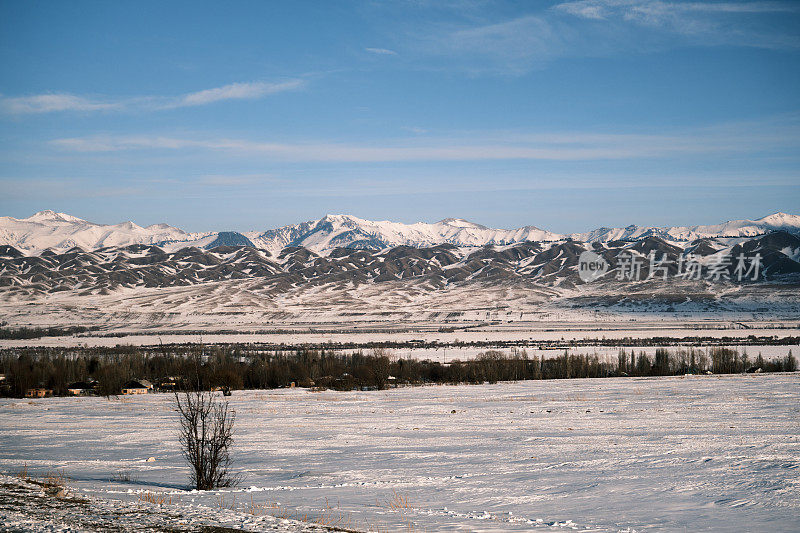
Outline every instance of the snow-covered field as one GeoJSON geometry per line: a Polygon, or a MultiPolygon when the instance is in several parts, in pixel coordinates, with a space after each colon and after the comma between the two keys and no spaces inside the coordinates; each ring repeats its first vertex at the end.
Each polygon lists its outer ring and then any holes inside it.
{"type": "Polygon", "coordinates": [[[206,333],[122,334],[118,336],[107,336],[87,334],[29,339],[0,339],[0,348],[9,348],[29,346],[60,347],[86,346],[93,347],[110,347],[121,345],[146,346],[150,345],[195,343],[212,344],[249,343],[294,345],[332,343],[356,343],[360,344],[389,342],[402,343],[423,340],[429,343],[445,344],[479,342],[541,342],[578,341],[600,339],[650,339],[656,337],[676,339],[694,337],[746,339],[751,336],[799,337],[800,331],[797,321],[778,323],[774,326],[755,324],[746,329],[732,329],[733,322],[717,323],[706,325],[669,324],[660,328],[650,324],[645,327],[637,328],[625,327],[600,329],[575,328],[569,329],[542,327],[494,329],[474,329],[449,332],[416,330],[364,332],[360,331],[322,332],[308,331],[265,333],[206,333]]]}
{"type": "Polygon", "coordinates": [[[124,502],[119,500],[91,497],[68,488],[64,490],[58,486],[51,486],[39,479],[24,479],[19,476],[0,475],[0,532],[28,533],[32,531],[69,533],[78,532],[124,532],[175,533],[180,532],[205,533],[232,533],[245,527],[250,531],[305,532],[321,532],[330,530],[314,524],[266,514],[243,514],[224,508],[212,508],[201,505],[162,504],[148,501],[124,502]]]}
{"type": "MultiPolygon", "coordinates": [[[[238,414],[234,465],[247,476],[238,489],[200,494],[183,490],[189,474],[179,455],[175,432],[176,422],[169,394],[117,398],[63,398],[0,401],[0,471],[13,474],[27,464],[33,476],[53,469],[67,474],[76,497],[96,499],[96,506],[128,512],[147,491],[168,494],[173,502],[162,506],[162,512],[199,525],[202,517],[224,517],[226,526],[253,529],[295,528],[294,523],[256,517],[246,512],[251,503],[282,517],[305,515],[361,530],[414,531],[585,530],[593,531],[798,531],[800,510],[800,374],[539,381],[476,386],[415,387],[376,392],[314,392],[296,389],[233,392],[232,403],[238,414]],[[108,481],[120,472],[129,472],[131,481],[108,481]]],[[[0,505],[0,520],[23,520],[18,509],[15,515],[0,505]]]]}

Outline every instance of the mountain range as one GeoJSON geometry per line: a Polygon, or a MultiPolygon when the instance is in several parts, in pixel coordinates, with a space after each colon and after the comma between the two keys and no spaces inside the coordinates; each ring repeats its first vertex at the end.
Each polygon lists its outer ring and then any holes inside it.
{"type": "Polygon", "coordinates": [[[423,248],[446,244],[462,248],[471,248],[489,245],[504,246],[527,242],[544,242],[575,241],[591,243],[603,243],[617,241],[636,241],[654,237],[676,244],[687,243],[700,239],[722,239],[754,237],[778,230],[800,235],[800,216],[778,213],[754,220],[735,220],[719,224],[678,227],[644,227],[633,225],[623,228],[601,227],[585,233],[559,234],[532,226],[510,229],[494,229],[461,219],[450,218],[434,223],[405,224],[387,221],[370,221],[347,215],[327,215],[318,220],[303,222],[265,231],[235,232],[190,232],[165,224],[159,224],[143,227],[129,221],[113,225],[97,224],[67,214],[50,211],[41,211],[27,218],[0,217],[0,245],[9,245],[26,255],[37,255],[49,249],[59,253],[76,247],[86,251],[140,244],[157,246],[165,251],[175,251],[182,248],[195,247],[208,250],[218,246],[250,246],[277,254],[286,247],[302,247],[317,254],[326,255],[338,248],[382,250],[398,246],[423,248]]]}
{"type": "Polygon", "coordinates": [[[191,330],[256,329],[263,327],[293,328],[302,323],[386,328],[398,325],[448,327],[452,324],[479,324],[485,321],[547,321],[554,317],[583,316],[582,320],[596,322],[599,310],[609,316],[640,316],[645,311],[688,317],[722,313],[737,317],[800,317],[800,217],[778,213],[761,219],[728,222],[714,226],[601,228],[584,234],[560,235],[531,226],[512,230],[491,229],[460,219],[446,219],[434,224],[374,222],[340,214],[264,232],[223,232],[191,233],[163,224],[144,227],[131,223],[99,225],[66,214],[44,211],[26,219],[0,218],[0,323],[43,326],[76,325],[125,330],[167,328],[191,330]],[[726,255],[733,258],[742,254],[762,258],[757,276],[737,281],[735,261],[725,266],[723,279],[689,278],[678,276],[681,261],[691,256],[706,273],[726,255]],[[589,282],[579,276],[579,259],[588,253],[607,262],[607,275],[589,282]],[[642,268],[640,281],[620,279],[625,254],[638,256],[642,268]],[[661,279],[662,271],[650,278],[651,257],[666,258],[669,283],[661,279]]]}

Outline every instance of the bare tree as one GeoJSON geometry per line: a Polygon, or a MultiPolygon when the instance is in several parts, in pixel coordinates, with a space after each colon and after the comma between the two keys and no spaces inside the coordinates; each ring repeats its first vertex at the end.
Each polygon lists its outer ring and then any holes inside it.
{"type": "Polygon", "coordinates": [[[231,460],[229,451],[233,441],[233,430],[235,419],[235,412],[229,408],[228,402],[219,400],[211,391],[188,391],[183,393],[176,393],[175,397],[180,424],[179,439],[183,455],[192,468],[192,486],[199,490],[208,490],[216,488],[233,486],[238,481],[237,477],[229,472],[231,460]]]}
{"type": "Polygon", "coordinates": [[[382,348],[374,348],[372,356],[368,359],[367,366],[369,376],[376,387],[380,390],[386,389],[390,371],[391,363],[388,351],[382,348]]]}

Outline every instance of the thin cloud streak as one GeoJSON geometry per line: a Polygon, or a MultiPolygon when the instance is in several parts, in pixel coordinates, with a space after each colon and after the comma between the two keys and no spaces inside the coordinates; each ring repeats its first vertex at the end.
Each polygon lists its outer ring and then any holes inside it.
{"type": "Polygon", "coordinates": [[[151,150],[162,151],[210,151],[243,154],[275,160],[307,162],[365,162],[524,160],[578,161],[658,158],[707,154],[769,152],[777,149],[800,147],[800,134],[797,122],[789,117],[786,123],[771,121],[761,124],[729,124],[692,131],[679,135],[568,133],[543,134],[539,133],[503,133],[476,135],[460,139],[424,137],[401,141],[388,141],[382,145],[331,143],[279,143],[238,139],[198,139],[156,136],[101,136],[65,138],[50,141],[54,147],[71,152],[98,153],[151,150]]]}
{"type": "Polygon", "coordinates": [[[375,48],[367,47],[369,48],[365,48],[365,51],[375,54],[380,55],[399,55],[396,51],[384,48],[375,48]]]}
{"type": "Polygon", "coordinates": [[[281,83],[267,83],[263,82],[245,83],[235,83],[220,87],[196,92],[188,94],[173,103],[166,106],[166,108],[175,107],[186,107],[204,105],[224,100],[257,99],[272,94],[299,89],[304,83],[300,80],[293,80],[281,83]]]}
{"type": "Polygon", "coordinates": [[[88,98],[67,94],[46,94],[23,97],[0,98],[0,106],[5,112],[13,114],[30,114],[69,111],[78,111],[87,112],[119,110],[124,107],[123,102],[107,102],[95,101],[88,98]]]}
{"type": "Polygon", "coordinates": [[[106,198],[138,196],[147,192],[146,188],[137,185],[119,186],[113,187],[92,185],[90,181],[82,178],[17,178],[0,178],[0,185],[3,189],[4,195],[3,199],[12,200],[31,199],[35,200],[73,198],[106,198]]]}
{"type": "Polygon", "coordinates": [[[219,174],[202,176],[195,182],[200,185],[215,187],[222,187],[243,186],[267,183],[275,183],[279,181],[274,174],[255,174],[233,175],[220,175],[219,174]]]}
{"type": "Polygon", "coordinates": [[[40,114],[56,112],[101,112],[124,111],[156,111],[201,106],[228,100],[252,100],[278,93],[297,90],[303,87],[304,81],[297,79],[276,83],[258,82],[234,83],[219,87],[190,93],[176,97],[141,97],[113,100],[104,100],[65,93],[56,93],[17,97],[0,98],[0,110],[10,114],[40,114]]]}
{"type": "Polygon", "coordinates": [[[726,14],[740,14],[777,13],[798,12],[797,6],[778,2],[742,2],[724,3],[696,2],[692,3],[674,2],[666,2],[659,0],[576,0],[558,4],[553,8],[581,17],[604,20],[614,16],[622,16],[630,20],[647,20],[654,22],[682,13],[726,14]]]}
{"type": "Polygon", "coordinates": [[[800,15],[800,5],[781,2],[767,2],[687,3],[656,0],[576,0],[561,3],[548,8],[501,21],[486,15],[484,24],[445,28],[435,27],[427,35],[418,35],[412,48],[429,57],[447,59],[442,68],[465,70],[474,74],[487,73],[521,75],[557,59],[573,57],[608,57],[627,53],[640,54],[687,46],[709,47],[720,46],[790,50],[800,49],[800,36],[786,29],[777,29],[761,16],[784,14],[795,16],[800,15]]]}

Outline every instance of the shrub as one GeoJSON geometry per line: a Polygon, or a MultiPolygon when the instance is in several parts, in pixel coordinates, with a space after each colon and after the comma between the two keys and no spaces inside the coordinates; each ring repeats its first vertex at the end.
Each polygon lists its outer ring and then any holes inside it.
{"type": "Polygon", "coordinates": [[[191,485],[198,490],[209,490],[220,487],[229,487],[235,485],[237,478],[228,471],[231,464],[230,449],[233,442],[233,431],[236,413],[230,409],[228,401],[220,401],[211,391],[192,391],[174,395],[180,422],[179,439],[183,455],[192,468],[191,485]]]}

